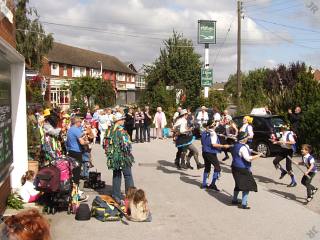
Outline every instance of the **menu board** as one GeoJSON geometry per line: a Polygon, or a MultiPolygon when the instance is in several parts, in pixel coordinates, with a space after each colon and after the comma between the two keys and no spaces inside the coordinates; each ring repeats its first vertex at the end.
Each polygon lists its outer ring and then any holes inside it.
{"type": "Polygon", "coordinates": [[[12,129],[11,108],[11,89],[10,64],[1,59],[1,54],[0,56],[0,179],[1,179],[12,162],[13,158],[12,153],[12,129]]]}

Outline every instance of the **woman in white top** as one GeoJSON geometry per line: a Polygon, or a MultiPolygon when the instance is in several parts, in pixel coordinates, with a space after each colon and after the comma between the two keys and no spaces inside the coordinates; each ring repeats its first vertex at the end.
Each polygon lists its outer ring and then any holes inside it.
{"type": "Polygon", "coordinates": [[[252,124],[253,120],[253,118],[249,116],[245,116],[243,119],[243,124],[239,131],[240,132],[244,132],[248,134],[248,138],[246,139],[248,139],[247,143],[250,144],[252,142],[254,134],[253,132],[253,128],[251,124],[252,124]]]}
{"type": "Polygon", "coordinates": [[[163,111],[162,113],[162,108],[160,107],[157,108],[157,113],[155,115],[153,123],[155,124],[156,132],[156,136],[157,140],[158,138],[162,139],[162,130],[167,124],[166,116],[165,115],[163,111]]]}

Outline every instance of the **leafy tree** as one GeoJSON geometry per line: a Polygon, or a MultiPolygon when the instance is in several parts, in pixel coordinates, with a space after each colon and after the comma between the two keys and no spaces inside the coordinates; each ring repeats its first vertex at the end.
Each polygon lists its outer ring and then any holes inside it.
{"type": "Polygon", "coordinates": [[[98,104],[103,107],[112,106],[115,102],[115,93],[113,87],[111,83],[100,78],[93,78],[88,76],[84,76],[74,80],[69,80],[70,86],[71,96],[72,94],[71,101],[71,107],[74,108],[78,107],[82,109],[83,112],[85,108],[91,108],[94,104],[98,104]]]}
{"type": "Polygon", "coordinates": [[[176,90],[182,90],[185,98],[182,104],[185,107],[191,107],[194,109],[199,106],[199,95],[201,90],[200,81],[201,62],[199,54],[195,53],[192,41],[183,37],[184,36],[173,31],[173,36],[164,41],[164,47],[160,51],[160,55],[151,66],[145,66],[146,80],[147,85],[145,95],[141,100],[141,103],[146,103],[146,101],[158,105],[164,104],[166,111],[169,107],[176,108],[175,94],[176,90]],[[167,94],[166,91],[165,86],[173,86],[173,90],[170,90],[167,94]],[[167,96],[171,96],[163,103],[163,96],[167,96]]]}
{"type": "Polygon", "coordinates": [[[314,154],[319,157],[320,157],[320,145],[319,141],[320,131],[320,116],[319,118],[320,101],[318,100],[309,105],[309,106],[303,113],[301,122],[300,127],[300,132],[299,139],[298,139],[300,143],[305,143],[310,144],[313,148],[314,154]]]}
{"type": "Polygon", "coordinates": [[[17,49],[25,58],[26,62],[31,68],[39,70],[42,65],[42,60],[43,56],[47,54],[52,47],[53,42],[53,38],[52,34],[46,34],[39,20],[39,15],[36,10],[36,9],[28,7],[29,0],[18,0],[16,10],[15,12],[16,28],[17,29],[16,34],[17,49]]]}

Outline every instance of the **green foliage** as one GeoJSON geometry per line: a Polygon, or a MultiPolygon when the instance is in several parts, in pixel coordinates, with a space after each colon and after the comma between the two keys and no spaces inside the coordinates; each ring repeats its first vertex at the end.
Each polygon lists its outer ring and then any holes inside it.
{"type": "Polygon", "coordinates": [[[16,209],[17,210],[25,208],[23,206],[23,201],[15,194],[11,193],[8,198],[7,201],[7,207],[12,209],[16,209]]]}
{"type": "Polygon", "coordinates": [[[28,80],[26,83],[26,95],[27,103],[29,104],[36,103],[42,105],[44,104],[43,97],[41,93],[41,79],[38,75],[31,80],[28,80]]]}
{"type": "Polygon", "coordinates": [[[17,29],[16,34],[17,49],[25,58],[26,64],[35,69],[39,70],[42,65],[42,60],[43,56],[47,54],[52,47],[53,43],[53,38],[52,34],[46,34],[39,20],[39,16],[35,8],[26,7],[30,0],[18,0],[16,10],[15,12],[16,28],[17,29]]]}
{"type": "Polygon", "coordinates": [[[320,157],[320,144],[319,140],[320,132],[320,119],[319,114],[320,104],[320,100],[318,100],[309,105],[307,109],[303,112],[302,119],[300,126],[300,133],[301,143],[305,143],[309,144],[313,147],[314,151],[314,154],[319,157],[320,157]]]}
{"type": "Polygon", "coordinates": [[[90,109],[95,104],[102,106],[100,107],[105,107],[114,105],[115,101],[115,93],[112,84],[108,81],[104,80],[100,78],[93,78],[88,76],[84,76],[79,78],[75,80],[70,80],[70,90],[72,94],[71,101],[71,108],[80,108],[81,112],[85,112],[85,109],[89,107],[90,109]]]}
{"type": "Polygon", "coordinates": [[[203,94],[200,96],[199,107],[201,106],[212,107],[217,107],[218,110],[222,112],[222,111],[226,109],[228,105],[228,97],[225,93],[224,91],[219,91],[211,89],[209,92],[209,94],[208,98],[204,98],[203,94]]]}
{"type": "Polygon", "coordinates": [[[185,95],[185,101],[181,102],[184,107],[190,107],[194,109],[199,106],[200,82],[200,77],[201,63],[199,54],[195,53],[192,41],[182,37],[184,36],[173,31],[173,36],[164,42],[164,48],[160,50],[160,55],[151,66],[145,66],[146,80],[146,90],[143,95],[140,102],[142,104],[150,104],[154,108],[157,106],[162,106],[165,110],[169,110],[169,108],[176,108],[175,94],[176,90],[183,90],[183,95],[185,95]],[[165,86],[172,86],[175,89],[167,91],[165,86]]]}

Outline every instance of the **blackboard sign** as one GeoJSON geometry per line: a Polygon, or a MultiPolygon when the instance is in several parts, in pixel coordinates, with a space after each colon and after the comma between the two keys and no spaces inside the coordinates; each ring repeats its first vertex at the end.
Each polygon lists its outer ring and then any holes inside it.
{"type": "Polygon", "coordinates": [[[6,62],[0,60],[0,119],[0,180],[7,172],[7,170],[11,164],[13,160],[12,149],[12,130],[11,107],[11,83],[10,64],[6,62]]]}

